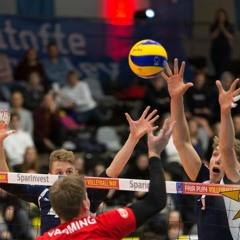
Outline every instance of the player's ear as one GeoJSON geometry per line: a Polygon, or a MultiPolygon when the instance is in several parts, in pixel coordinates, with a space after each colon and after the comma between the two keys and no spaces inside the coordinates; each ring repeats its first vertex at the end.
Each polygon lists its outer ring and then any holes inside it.
{"type": "Polygon", "coordinates": [[[89,202],[87,200],[83,200],[83,202],[82,207],[84,211],[89,211],[89,202]]]}

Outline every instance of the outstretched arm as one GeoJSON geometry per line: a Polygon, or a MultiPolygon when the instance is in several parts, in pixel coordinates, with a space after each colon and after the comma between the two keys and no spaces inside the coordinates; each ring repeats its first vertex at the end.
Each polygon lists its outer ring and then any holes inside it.
{"type": "MultiPolygon", "coordinates": [[[[158,126],[152,127],[153,123],[160,117],[156,114],[158,110],[154,110],[148,114],[150,107],[148,106],[144,111],[141,117],[136,121],[132,120],[132,119],[128,113],[125,114],[130,127],[130,133],[128,138],[124,145],[116,155],[109,167],[103,172],[98,177],[109,177],[114,178],[118,177],[121,172],[128,161],[134,149],[140,138],[146,134],[150,130],[148,129],[156,130],[158,126]]],[[[87,189],[89,198],[91,202],[90,209],[91,213],[96,213],[99,206],[108,194],[109,190],[103,189],[87,189]]]]}
{"type": "Polygon", "coordinates": [[[183,76],[184,78],[185,62],[182,62],[181,66],[179,71],[178,63],[178,59],[174,59],[174,69],[173,73],[168,64],[166,65],[167,75],[163,72],[161,73],[165,80],[167,81],[169,93],[171,98],[171,116],[174,121],[176,121],[176,125],[173,134],[173,138],[174,144],[177,150],[181,160],[183,166],[187,174],[191,180],[195,181],[202,163],[200,158],[195,150],[192,145],[190,138],[189,130],[188,126],[184,112],[183,95],[193,84],[191,83],[184,83],[183,76]]]}
{"type": "Polygon", "coordinates": [[[240,94],[240,88],[235,89],[238,83],[239,83],[239,79],[236,79],[232,84],[229,90],[227,91],[224,90],[220,81],[216,81],[216,84],[219,91],[219,101],[221,113],[220,136],[219,145],[222,163],[227,177],[229,179],[233,182],[236,182],[240,180],[239,165],[235,151],[234,146],[235,132],[232,118],[231,113],[231,108],[235,106],[235,101],[237,101],[238,97],[236,98],[237,95],[240,94]]]}
{"type": "Polygon", "coordinates": [[[167,119],[164,123],[162,128],[157,136],[153,135],[153,131],[149,131],[148,136],[148,152],[149,160],[150,180],[149,191],[147,195],[144,199],[129,206],[132,210],[135,216],[136,222],[136,228],[143,224],[151,217],[156,214],[164,208],[166,204],[167,195],[166,192],[166,187],[164,175],[161,162],[160,155],[163,150],[166,146],[172,133],[175,123],[176,122],[171,122],[167,119]]]}
{"type": "Polygon", "coordinates": [[[133,120],[132,119],[128,113],[125,113],[128,122],[130,127],[130,133],[127,140],[123,146],[120,150],[116,155],[111,164],[106,170],[106,172],[107,176],[112,178],[117,177],[119,176],[126,164],[130,158],[136,145],[139,141],[141,137],[145,135],[149,130],[151,127],[154,131],[157,127],[158,126],[152,127],[153,123],[160,117],[157,114],[156,116],[157,110],[154,110],[148,114],[150,107],[148,106],[144,111],[139,119],[135,121],[133,120]]]}
{"type": "Polygon", "coordinates": [[[6,162],[6,159],[4,151],[3,142],[6,137],[15,132],[14,130],[7,131],[7,127],[9,123],[10,119],[10,113],[4,110],[1,110],[0,113],[0,171],[5,172],[9,172],[9,169],[6,162]]]}

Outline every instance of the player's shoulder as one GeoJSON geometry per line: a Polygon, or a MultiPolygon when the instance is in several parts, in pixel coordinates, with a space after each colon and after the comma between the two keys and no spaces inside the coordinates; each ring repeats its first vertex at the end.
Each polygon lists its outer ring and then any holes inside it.
{"type": "Polygon", "coordinates": [[[122,207],[124,208],[117,208],[106,212],[97,216],[98,219],[108,219],[108,220],[112,218],[112,219],[117,218],[127,219],[133,217],[133,213],[131,209],[127,207],[122,207]]]}

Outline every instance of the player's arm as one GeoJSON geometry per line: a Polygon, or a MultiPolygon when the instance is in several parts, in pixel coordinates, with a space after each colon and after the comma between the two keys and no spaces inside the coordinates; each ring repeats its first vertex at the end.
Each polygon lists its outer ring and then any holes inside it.
{"type": "Polygon", "coordinates": [[[173,73],[168,64],[166,66],[167,74],[162,72],[162,75],[167,82],[168,86],[169,93],[171,98],[171,118],[176,121],[176,125],[173,134],[173,138],[174,144],[177,150],[183,166],[187,174],[191,180],[195,181],[202,164],[202,161],[193,147],[190,138],[189,130],[184,111],[183,97],[185,93],[193,84],[191,83],[184,83],[183,76],[184,78],[185,62],[182,62],[180,69],[180,71],[178,67],[178,59],[174,59],[174,69],[173,73]]]}
{"type": "Polygon", "coordinates": [[[5,156],[3,142],[6,137],[15,132],[16,131],[12,130],[8,131],[7,129],[10,119],[10,114],[9,112],[4,110],[0,110],[0,171],[3,172],[9,172],[9,170],[8,166],[6,162],[6,158],[5,156]]]}
{"type": "Polygon", "coordinates": [[[164,208],[166,204],[167,195],[164,174],[161,162],[160,155],[161,153],[168,143],[168,142],[173,130],[175,122],[171,122],[166,119],[161,130],[156,137],[151,130],[148,134],[148,151],[149,159],[150,181],[149,190],[147,195],[143,200],[133,203],[128,207],[133,211],[136,221],[136,227],[138,227],[148,220],[151,217],[156,214],[164,208]]]}
{"type": "Polygon", "coordinates": [[[240,92],[240,88],[235,89],[238,83],[239,83],[239,79],[236,79],[232,84],[229,90],[227,91],[224,90],[220,81],[216,81],[216,84],[219,91],[219,101],[221,113],[220,135],[219,144],[222,163],[227,177],[229,179],[233,182],[236,182],[240,180],[239,163],[235,151],[234,146],[235,132],[231,112],[232,107],[236,106],[235,102],[240,98],[236,97],[240,92]]]}
{"type": "MultiPolygon", "coordinates": [[[[2,110],[0,112],[0,172],[9,172],[9,170],[8,166],[6,162],[6,159],[4,151],[3,142],[6,137],[15,132],[16,131],[12,130],[8,131],[7,129],[9,122],[10,118],[10,114],[8,111],[2,110]]],[[[0,187],[6,191],[26,201],[33,202],[33,195],[29,194],[31,186],[27,185],[11,184],[2,183],[1,182],[0,187]]]]}
{"type": "MultiPolygon", "coordinates": [[[[114,178],[118,177],[127,163],[131,156],[136,145],[142,136],[144,136],[150,129],[155,130],[158,128],[157,126],[153,127],[154,122],[160,117],[156,115],[157,111],[156,109],[149,113],[150,107],[148,106],[143,112],[141,116],[138,120],[134,121],[128,113],[125,114],[130,127],[130,133],[128,139],[118,153],[117,153],[109,167],[103,172],[98,177],[107,177],[114,178]]],[[[108,190],[104,189],[88,189],[88,195],[91,202],[90,209],[91,212],[94,213],[96,212],[98,207],[108,194],[108,190]]]]}
{"type": "Polygon", "coordinates": [[[159,117],[157,114],[156,116],[157,110],[153,110],[153,111],[149,113],[150,107],[148,106],[143,112],[141,116],[138,120],[134,121],[130,116],[128,113],[125,113],[127,121],[128,121],[130,129],[130,132],[127,140],[123,146],[116,155],[113,160],[109,167],[106,169],[106,173],[108,177],[114,178],[119,176],[125,166],[130,158],[136,145],[139,141],[141,137],[142,137],[148,132],[151,127],[154,131],[157,127],[158,126],[152,127],[154,123],[159,117]]]}

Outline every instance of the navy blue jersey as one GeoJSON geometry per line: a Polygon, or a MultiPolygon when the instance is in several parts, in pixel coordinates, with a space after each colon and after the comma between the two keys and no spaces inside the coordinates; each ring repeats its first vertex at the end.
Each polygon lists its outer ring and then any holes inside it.
{"type": "MultiPolygon", "coordinates": [[[[223,196],[207,196],[196,196],[196,201],[195,205],[198,233],[199,240],[207,240],[211,239],[226,240],[231,240],[233,239],[230,231],[226,209],[223,196]]],[[[198,174],[197,178],[195,182],[207,182],[209,179],[209,169],[203,164],[198,174]]]]}
{"type": "MultiPolygon", "coordinates": [[[[61,221],[52,208],[49,198],[49,186],[33,185],[8,184],[4,184],[0,184],[0,187],[12,194],[25,201],[33,203],[38,207],[40,211],[41,221],[41,235],[51,229],[59,225],[61,221]]],[[[96,213],[98,207],[107,195],[108,190],[102,189],[96,189],[88,188],[87,191],[90,202],[90,213],[96,213]]],[[[107,177],[105,171],[99,176],[103,177],[107,177]]]]}

